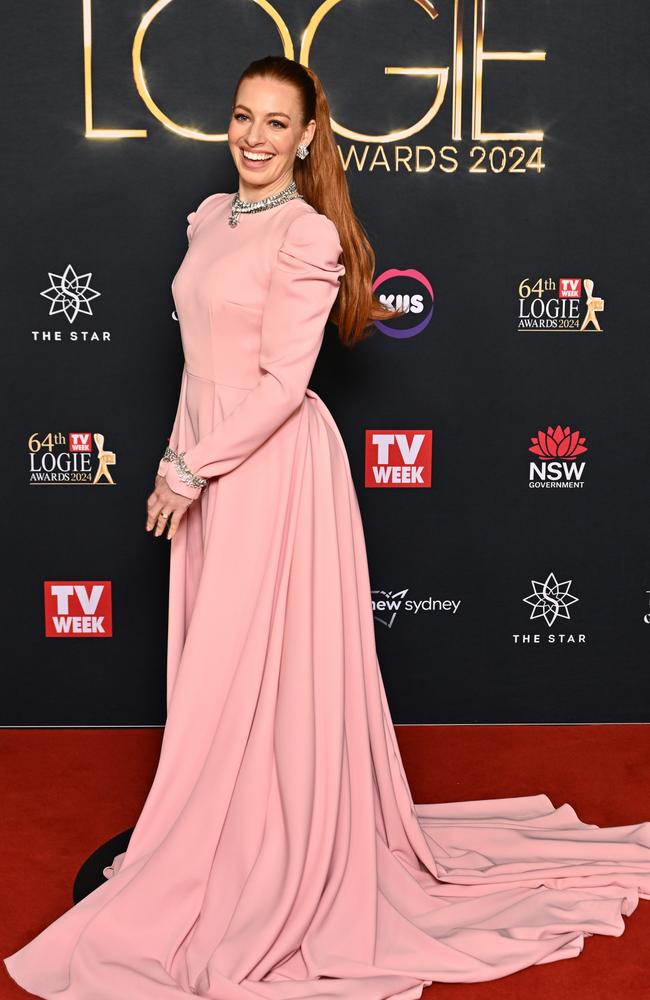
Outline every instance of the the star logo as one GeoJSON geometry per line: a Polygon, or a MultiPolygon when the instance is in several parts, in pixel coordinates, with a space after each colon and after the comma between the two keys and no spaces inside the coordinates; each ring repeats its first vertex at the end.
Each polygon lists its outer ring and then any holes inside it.
{"type": "Polygon", "coordinates": [[[77,275],[73,267],[69,264],[61,276],[48,271],[51,286],[39,294],[51,301],[49,315],[53,315],[63,312],[71,324],[79,313],[93,315],[88,302],[102,294],[90,288],[89,284],[91,273],[77,275]]]}
{"type": "Polygon", "coordinates": [[[573,581],[558,582],[554,574],[550,573],[544,582],[531,580],[534,589],[532,593],[522,600],[531,605],[533,609],[530,616],[531,620],[543,616],[548,626],[552,625],[558,617],[570,619],[568,607],[579,600],[568,592],[573,581]]]}

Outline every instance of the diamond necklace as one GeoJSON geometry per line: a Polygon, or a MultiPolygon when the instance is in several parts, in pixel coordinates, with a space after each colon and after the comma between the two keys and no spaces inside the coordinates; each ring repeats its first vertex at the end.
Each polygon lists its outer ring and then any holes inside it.
{"type": "Polygon", "coordinates": [[[247,202],[242,200],[237,192],[234,197],[232,202],[230,215],[228,221],[230,227],[234,228],[238,223],[240,214],[255,213],[284,203],[295,198],[304,198],[299,194],[294,179],[281,191],[256,201],[247,202]]]}

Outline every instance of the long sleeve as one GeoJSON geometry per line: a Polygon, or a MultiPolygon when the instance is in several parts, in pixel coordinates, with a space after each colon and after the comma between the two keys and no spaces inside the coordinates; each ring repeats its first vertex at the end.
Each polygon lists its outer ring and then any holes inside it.
{"type": "MultiPolygon", "coordinates": [[[[184,461],[191,473],[206,479],[223,475],[233,470],[265,442],[301,404],[322,343],[326,322],[339,290],[339,279],[345,272],[345,266],[337,261],[342,251],[336,227],[332,221],[322,214],[310,212],[298,216],[290,223],[279,251],[262,315],[261,340],[259,363],[263,373],[258,383],[231,412],[208,433],[184,453],[184,461]]],[[[166,475],[167,483],[173,491],[194,499],[201,493],[201,487],[194,487],[181,480],[174,463],[168,463],[166,475]]]]}
{"type": "MultiPolygon", "coordinates": [[[[178,447],[181,413],[182,409],[185,404],[185,370],[183,367],[182,377],[175,417],[170,435],[168,439],[168,445],[172,450],[176,452],[178,447]]],[[[161,457],[157,471],[157,475],[166,477],[168,471],[170,466],[168,461],[161,457]]]]}
{"type": "MultiPolygon", "coordinates": [[[[182,408],[185,403],[184,393],[185,385],[185,369],[183,368],[179,397],[175,416],[171,432],[168,441],[168,446],[176,453],[178,446],[180,421],[182,408]]],[[[229,196],[220,192],[211,194],[202,200],[194,211],[187,214],[187,224],[186,235],[188,243],[191,241],[194,227],[204,208],[214,201],[229,196]]],[[[158,466],[156,474],[161,476],[166,477],[170,467],[169,462],[161,457],[158,466]]]]}

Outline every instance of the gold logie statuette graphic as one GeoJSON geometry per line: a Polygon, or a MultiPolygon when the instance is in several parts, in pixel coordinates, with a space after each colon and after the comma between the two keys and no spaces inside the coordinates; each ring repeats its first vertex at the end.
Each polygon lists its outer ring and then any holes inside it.
{"type": "Polygon", "coordinates": [[[112,485],[116,485],[108,469],[108,465],[116,465],[116,454],[112,451],[105,451],[103,447],[104,443],[104,435],[100,433],[94,433],[93,436],[98,452],[98,465],[93,482],[94,486],[103,477],[107,479],[112,485]]]}
{"type": "Polygon", "coordinates": [[[593,292],[594,284],[593,280],[586,277],[583,281],[583,285],[586,290],[587,296],[587,311],[580,329],[581,332],[585,330],[589,324],[593,324],[593,328],[597,331],[603,332],[595,313],[604,311],[604,299],[601,297],[593,297],[593,292]]]}
{"type": "MultiPolygon", "coordinates": [[[[540,130],[513,132],[483,132],[482,120],[484,63],[488,61],[545,61],[546,51],[486,51],[484,47],[487,0],[453,0],[453,48],[450,66],[384,66],[385,75],[416,76],[435,79],[435,94],[431,104],[423,116],[413,123],[381,135],[357,132],[331,119],[332,128],[335,133],[351,140],[369,143],[395,142],[412,136],[424,129],[437,114],[444,101],[451,77],[451,139],[456,142],[462,139],[462,114],[465,7],[473,13],[473,50],[471,63],[472,85],[471,138],[476,141],[495,140],[523,140],[541,142],[545,134],[540,130]]],[[[144,14],[135,32],[132,48],[132,69],[137,90],[143,102],[154,117],[170,130],[184,137],[197,140],[227,142],[227,133],[206,133],[196,128],[174,122],[154,100],[148,88],[142,63],[142,50],[146,34],[154,20],[174,0],[156,0],[144,14]]],[[[93,120],[92,56],[92,0],[83,0],[84,85],[86,136],[93,139],[147,137],[147,129],[95,128],[93,120]]],[[[311,47],[320,24],[342,0],[324,0],[316,8],[301,36],[299,61],[308,67],[311,47]]],[[[257,4],[271,20],[279,35],[284,56],[295,59],[295,50],[289,29],[280,14],[269,0],[256,0],[257,4]]],[[[411,0],[433,21],[439,16],[431,0],[411,0]]]]}

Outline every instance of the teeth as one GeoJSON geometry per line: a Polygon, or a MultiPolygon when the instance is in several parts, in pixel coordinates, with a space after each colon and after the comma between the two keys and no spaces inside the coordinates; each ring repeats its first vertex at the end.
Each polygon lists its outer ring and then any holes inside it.
{"type": "Polygon", "coordinates": [[[249,159],[256,160],[263,160],[270,159],[273,154],[251,153],[245,150],[243,150],[244,157],[249,159]]]}

